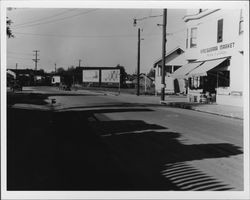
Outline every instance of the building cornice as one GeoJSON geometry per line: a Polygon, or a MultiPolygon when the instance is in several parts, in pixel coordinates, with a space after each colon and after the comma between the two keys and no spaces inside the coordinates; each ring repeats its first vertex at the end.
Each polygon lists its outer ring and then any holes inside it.
{"type": "Polygon", "coordinates": [[[215,12],[221,9],[214,9],[212,10],[206,10],[200,13],[193,15],[187,15],[183,17],[184,22],[187,22],[191,20],[196,20],[206,16],[215,12]]]}

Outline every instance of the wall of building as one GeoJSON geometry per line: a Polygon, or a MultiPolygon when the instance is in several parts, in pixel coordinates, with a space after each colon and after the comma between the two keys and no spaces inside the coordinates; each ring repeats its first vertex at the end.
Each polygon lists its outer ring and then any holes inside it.
{"type": "MultiPolygon", "coordinates": [[[[166,73],[165,80],[165,86],[166,84],[165,90],[166,94],[172,94],[178,92],[182,93],[185,91],[185,87],[184,80],[176,79],[171,77],[172,72],[173,74],[173,69],[171,73],[166,73]]],[[[166,56],[166,66],[171,67],[184,65],[185,61],[184,53],[183,50],[180,54],[176,51],[166,56]]],[[[155,88],[156,92],[160,93],[161,91],[161,68],[161,63],[158,63],[155,68],[155,88]]]]}
{"type": "Polygon", "coordinates": [[[208,11],[205,12],[212,12],[205,16],[199,18],[200,13],[197,15],[197,19],[189,20],[188,21],[186,17],[186,22],[187,28],[189,32],[188,47],[185,52],[186,60],[198,60],[202,61],[221,58],[227,57],[231,57],[230,62],[230,66],[227,68],[230,72],[230,87],[226,88],[228,95],[224,94],[220,94],[221,89],[217,94],[217,103],[221,103],[224,104],[227,100],[229,103],[230,96],[233,100],[230,104],[234,104],[242,102],[241,97],[237,96],[236,99],[230,92],[237,92],[242,93],[243,89],[243,74],[244,70],[243,55],[241,51],[243,50],[243,34],[239,34],[239,26],[241,13],[241,9],[222,9],[214,12],[208,11]],[[190,32],[192,27],[197,27],[197,44],[196,48],[190,48],[190,32]],[[223,38],[222,42],[217,42],[217,24],[219,19],[223,19],[223,38]]]}
{"type": "Polygon", "coordinates": [[[52,79],[52,84],[55,84],[60,83],[61,79],[60,81],[60,76],[53,76],[52,79]]]}

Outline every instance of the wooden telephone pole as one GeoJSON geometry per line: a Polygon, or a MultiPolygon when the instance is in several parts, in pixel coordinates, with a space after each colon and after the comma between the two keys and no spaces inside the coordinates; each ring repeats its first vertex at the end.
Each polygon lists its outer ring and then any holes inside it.
{"type": "Polygon", "coordinates": [[[138,48],[137,63],[137,91],[136,93],[138,97],[140,94],[140,40],[141,42],[140,35],[140,28],[138,28],[138,48]]]}
{"type": "Polygon", "coordinates": [[[166,30],[167,14],[167,9],[164,9],[163,12],[163,26],[162,43],[162,62],[161,75],[162,73],[161,82],[161,101],[164,101],[165,99],[165,86],[166,88],[165,81],[165,62],[166,46],[166,30]]]}
{"type": "Polygon", "coordinates": [[[35,62],[35,71],[34,76],[35,74],[34,78],[34,82],[36,86],[37,79],[36,81],[37,69],[37,62],[41,59],[36,58],[38,57],[38,52],[40,51],[37,50],[32,51],[35,52],[35,59],[31,59],[35,62]]]}
{"type": "Polygon", "coordinates": [[[40,51],[37,50],[32,51],[35,52],[35,59],[31,59],[35,62],[35,73],[37,70],[37,62],[41,59],[36,58],[38,57],[38,52],[40,51]]]}

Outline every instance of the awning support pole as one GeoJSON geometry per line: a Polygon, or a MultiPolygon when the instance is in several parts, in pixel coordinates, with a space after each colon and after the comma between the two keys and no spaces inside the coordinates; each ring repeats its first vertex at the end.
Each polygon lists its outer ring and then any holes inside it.
{"type": "Polygon", "coordinates": [[[218,72],[216,72],[217,74],[217,89],[218,87],[218,76],[219,76],[218,72]]]}

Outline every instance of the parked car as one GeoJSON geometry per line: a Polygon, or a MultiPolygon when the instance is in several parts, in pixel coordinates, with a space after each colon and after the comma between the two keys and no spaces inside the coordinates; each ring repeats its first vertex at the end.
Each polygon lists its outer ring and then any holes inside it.
{"type": "Polygon", "coordinates": [[[70,91],[71,89],[70,85],[62,84],[62,82],[59,86],[59,90],[61,90],[70,91]]]}

